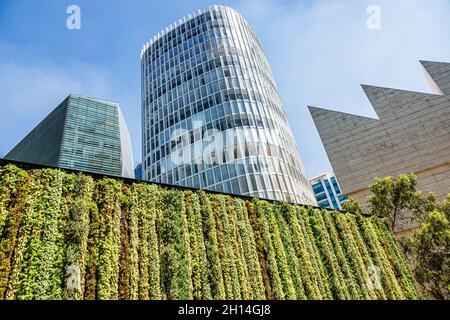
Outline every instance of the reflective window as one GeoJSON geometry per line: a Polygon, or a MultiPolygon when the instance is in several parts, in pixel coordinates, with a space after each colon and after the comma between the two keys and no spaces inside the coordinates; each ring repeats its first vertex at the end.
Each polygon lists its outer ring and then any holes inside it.
{"type": "Polygon", "coordinates": [[[170,176],[171,183],[178,184],[183,180],[189,186],[247,195],[255,195],[300,203],[315,203],[314,197],[304,172],[295,141],[285,115],[273,76],[261,45],[254,32],[242,16],[232,9],[224,6],[214,6],[186,18],[154,37],[144,48],[142,55],[142,101],[144,120],[143,158],[148,159],[145,168],[148,177],[154,181],[164,181],[171,170],[178,168],[182,170],[170,176]],[[196,148],[202,149],[210,143],[217,146],[207,154],[214,159],[213,163],[203,164],[204,159],[202,151],[199,156],[196,148]],[[185,155],[183,166],[174,162],[174,155],[185,155]],[[186,129],[182,138],[174,136],[176,129],[186,129]],[[263,175],[267,170],[266,163],[274,164],[270,170],[271,176],[263,175]],[[168,170],[164,172],[160,169],[160,161],[165,161],[168,170]],[[210,140],[214,129],[217,140],[210,140]],[[198,178],[198,172],[203,174],[198,178]]]}

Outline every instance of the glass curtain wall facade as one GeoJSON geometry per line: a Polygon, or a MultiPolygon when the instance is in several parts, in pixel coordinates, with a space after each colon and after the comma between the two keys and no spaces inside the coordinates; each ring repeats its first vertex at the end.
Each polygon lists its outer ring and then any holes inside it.
{"type": "Polygon", "coordinates": [[[343,194],[335,176],[333,176],[328,173],[325,173],[321,175],[310,180],[317,202],[320,207],[339,210],[342,210],[342,203],[348,200],[348,197],[343,194]]]}
{"type": "Polygon", "coordinates": [[[316,203],[283,108],[274,79],[262,47],[254,32],[242,16],[230,7],[214,6],[196,12],[169,26],[146,43],[141,53],[142,81],[143,175],[144,179],[158,182],[297,203],[312,204],[316,203]]]}
{"type": "Polygon", "coordinates": [[[134,171],[130,136],[124,120],[118,103],[92,98],[84,97],[72,94],[66,99],[47,117],[35,128],[15,147],[4,157],[7,159],[26,162],[53,166],[102,174],[134,178],[134,171]]]}

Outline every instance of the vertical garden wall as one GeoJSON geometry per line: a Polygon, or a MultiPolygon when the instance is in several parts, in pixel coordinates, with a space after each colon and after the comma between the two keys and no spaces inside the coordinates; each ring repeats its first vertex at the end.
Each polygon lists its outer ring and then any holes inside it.
{"type": "Polygon", "coordinates": [[[96,180],[92,176],[51,169],[22,170],[10,164],[0,168],[0,299],[414,299],[418,298],[414,280],[396,241],[382,220],[289,204],[246,199],[197,191],[163,187],[146,183],[127,183],[111,178],[96,180]]]}

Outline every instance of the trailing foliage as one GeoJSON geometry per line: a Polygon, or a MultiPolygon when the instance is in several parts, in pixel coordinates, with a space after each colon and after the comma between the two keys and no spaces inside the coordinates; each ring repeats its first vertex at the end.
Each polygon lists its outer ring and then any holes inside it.
{"type": "Polygon", "coordinates": [[[8,165],[0,169],[0,187],[1,209],[0,256],[0,299],[9,298],[14,298],[16,289],[16,282],[19,275],[22,257],[26,244],[26,235],[29,230],[25,231],[21,228],[22,222],[27,215],[31,202],[30,189],[32,186],[32,180],[26,171],[21,170],[11,165],[8,165]],[[9,286],[12,289],[8,290],[9,286]]]}
{"type": "Polygon", "coordinates": [[[239,199],[234,199],[234,206],[237,218],[237,224],[239,235],[242,241],[243,259],[245,264],[251,292],[249,298],[261,300],[266,298],[261,268],[259,263],[257,247],[254,233],[253,233],[247,209],[244,202],[239,199]]]}
{"type": "Polygon", "coordinates": [[[349,299],[351,298],[349,290],[346,283],[349,279],[346,279],[346,275],[341,268],[343,267],[337,257],[337,248],[338,246],[337,239],[331,239],[331,235],[325,224],[321,210],[315,210],[310,220],[312,224],[317,244],[321,253],[321,257],[324,262],[327,272],[330,276],[330,281],[333,297],[337,299],[349,299]]]}
{"type": "Polygon", "coordinates": [[[413,257],[413,271],[417,279],[425,292],[426,296],[436,299],[441,299],[446,300],[450,299],[450,197],[450,193],[439,208],[430,212],[422,218],[422,224],[414,236],[409,240],[408,247],[413,257]]]}
{"type": "Polygon", "coordinates": [[[387,224],[383,219],[316,209],[292,204],[243,199],[226,195],[163,187],[146,183],[126,183],[116,179],[107,178],[96,180],[89,176],[47,169],[25,171],[9,165],[0,168],[0,299],[303,299],[419,299],[413,278],[400,249],[387,224]]]}
{"type": "Polygon", "coordinates": [[[209,281],[208,274],[209,273],[205,242],[203,231],[203,224],[199,199],[198,194],[191,192],[186,192],[185,195],[189,229],[192,263],[192,273],[193,295],[194,299],[198,300],[205,299],[212,299],[211,288],[209,281]]]}
{"type": "Polygon", "coordinates": [[[65,275],[66,283],[64,287],[64,298],[77,300],[83,298],[83,290],[85,282],[85,273],[88,251],[88,240],[90,221],[89,216],[92,203],[92,195],[94,186],[94,182],[91,177],[80,175],[66,175],[64,186],[65,202],[64,204],[65,214],[67,218],[66,240],[67,250],[66,248],[65,275]]]}
{"type": "Polygon", "coordinates": [[[163,216],[160,222],[160,251],[161,261],[160,266],[161,282],[163,293],[163,297],[167,299],[192,299],[193,297],[191,256],[190,251],[189,237],[184,198],[182,192],[178,190],[168,190],[163,192],[163,204],[164,202],[163,216]]]}

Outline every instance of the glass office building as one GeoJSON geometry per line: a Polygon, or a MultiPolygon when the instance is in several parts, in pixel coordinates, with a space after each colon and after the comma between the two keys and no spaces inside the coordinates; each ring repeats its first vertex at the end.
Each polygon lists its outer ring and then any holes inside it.
{"type": "Polygon", "coordinates": [[[142,164],[140,163],[138,163],[135,167],[134,171],[135,179],[138,180],[142,180],[142,164]]]}
{"type": "Polygon", "coordinates": [[[344,195],[341,190],[337,180],[335,176],[333,176],[328,173],[325,173],[310,180],[317,202],[320,207],[334,209],[338,210],[342,210],[342,203],[348,200],[347,196],[344,195]]]}
{"type": "Polygon", "coordinates": [[[308,204],[316,203],[302,163],[277,90],[276,84],[263,49],[254,32],[244,18],[232,8],[221,6],[213,6],[196,12],[174,23],[156,35],[145,45],[141,52],[142,82],[143,175],[146,180],[243,195],[308,204]]]}
{"type": "Polygon", "coordinates": [[[70,95],[37,126],[15,147],[6,155],[5,159],[59,167],[115,176],[134,178],[134,171],[130,136],[118,103],[75,95],[70,95]]]}

